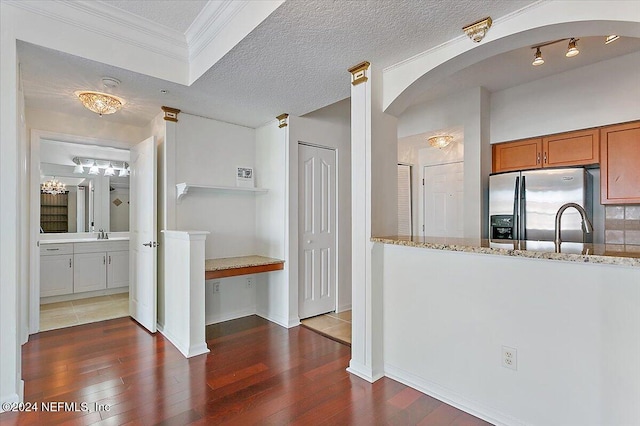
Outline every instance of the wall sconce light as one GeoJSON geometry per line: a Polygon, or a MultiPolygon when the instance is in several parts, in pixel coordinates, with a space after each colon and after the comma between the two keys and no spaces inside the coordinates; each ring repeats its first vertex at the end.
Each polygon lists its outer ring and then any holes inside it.
{"type": "Polygon", "coordinates": [[[567,57],[573,57],[579,54],[579,51],[576,44],[577,44],[578,39],[572,38],[569,42],[567,51],[565,55],[567,57]]]}
{"type": "Polygon", "coordinates": [[[438,136],[433,136],[428,138],[428,143],[429,141],[430,146],[441,149],[449,145],[453,140],[453,136],[447,135],[436,135],[438,136]]]}
{"type": "Polygon", "coordinates": [[[473,23],[464,27],[463,28],[464,33],[472,40],[477,43],[478,43],[483,39],[492,24],[492,20],[490,16],[479,21],[473,23]]]}

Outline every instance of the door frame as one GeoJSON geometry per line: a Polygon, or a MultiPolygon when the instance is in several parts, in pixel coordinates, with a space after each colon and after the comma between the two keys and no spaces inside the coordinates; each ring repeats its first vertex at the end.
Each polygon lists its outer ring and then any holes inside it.
{"type": "MultiPolygon", "coordinates": [[[[339,211],[338,206],[339,191],[338,170],[338,152],[337,148],[320,145],[303,141],[297,141],[297,174],[299,178],[300,166],[299,149],[301,145],[309,147],[328,150],[333,152],[335,163],[335,201],[333,204],[333,208],[335,215],[335,249],[331,260],[335,266],[333,272],[335,283],[333,298],[333,305],[334,311],[338,312],[338,289],[339,283],[338,254],[339,250],[338,237],[340,230],[338,216],[339,211]]],[[[298,276],[299,278],[300,258],[300,254],[299,249],[302,237],[299,231],[300,212],[301,200],[298,199],[297,207],[297,240],[298,244],[296,257],[298,265],[298,276]]],[[[298,318],[299,316],[300,304],[299,293],[301,289],[301,284],[298,280],[297,284],[298,292],[297,306],[298,304],[298,318]]],[[[299,190],[299,185],[296,189],[297,194],[299,190]]]]}
{"type": "Polygon", "coordinates": [[[33,334],[39,332],[40,314],[40,249],[38,244],[40,225],[40,148],[42,140],[51,140],[61,142],[117,148],[129,150],[131,146],[129,143],[80,135],[73,135],[55,132],[31,129],[30,144],[31,148],[29,170],[29,203],[28,212],[22,212],[23,217],[28,215],[29,229],[29,288],[27,305],[29,313],[28,318],[28,334],[33,334]]]}

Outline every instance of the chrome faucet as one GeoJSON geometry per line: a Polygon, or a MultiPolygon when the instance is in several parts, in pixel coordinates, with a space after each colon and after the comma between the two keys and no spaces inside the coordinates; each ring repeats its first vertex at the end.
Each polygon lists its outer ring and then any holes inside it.
{"type": "Polygon", "coordinates": [[[104,239],[108,239],[108,234],[102,229],[101,228],[98,232],[97,240],[104,239]]]}
{"type": "Polygon", "coordinates": [[[587,216],[587,214],[583,207],[576,203],[566,203],[560,207],[556,215],[555,222],[555,237],[554,241],[556,246],[556,250],[559,251],[560,246],[561,242],[561,221],[562,215],[566,209],[570,207],[574,207],[578,211],[581,216],[582,220],[582,229],[584,234],[589,234],[593,231],[593,227],[587,216]]]}

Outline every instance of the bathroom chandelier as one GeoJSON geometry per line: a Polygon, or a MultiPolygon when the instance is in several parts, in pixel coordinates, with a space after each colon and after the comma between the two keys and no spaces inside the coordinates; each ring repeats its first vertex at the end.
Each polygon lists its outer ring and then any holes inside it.
{"type": "Polygon", "coordinates": [[[41,192],[54,195],[60,194],[66,192],[66,185],[57,180],[54,175],[53,178],[41,184],[41,192]]]}
{"type": "Polygon", "coordinates": [[[124,99],[104,93],[92,91],[76,91],[75,94],[80,100],[85,107],[101,116],[104,114],[112,114],[120,110],[125,103],[126,103],[124,99]]]}
{"type": "Polygon", "coordinates": [[[450,144],[453,140],[453,136],[447,135],[436,135],[438,136],[433,136],[428,138],[428,143],[429,141],[430,146],[437,148],[443,148],[450,144]]]}
{"type": "Polygon", "coordinates": [[[88,168],[87,174],[92,175],[99,175],[102,169],[104,176],[115,176],[117,171],[119,177],[127,177],[130,173],[130,168],[128,163],[123,161],[118,161],[99,159],[75,157],[74,156],[73,161],[76,165],[73,172],[76,174],[85,174],[85,168],[88,168]]]}

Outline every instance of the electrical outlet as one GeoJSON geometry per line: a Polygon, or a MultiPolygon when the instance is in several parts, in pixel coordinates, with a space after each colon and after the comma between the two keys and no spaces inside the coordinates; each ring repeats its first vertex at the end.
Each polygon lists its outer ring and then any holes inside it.
{"type": "Polygon", "coordinates": [[[220,290],[220,283],[218,282],[214,282],[213,285],[213,293],[215,294],[219,294],[220,290]]]}
{"type": "Polygon", "coordinates": [[[254,283],[254,278],[252,277],[247,277],[246,280],[246,287],[248,288],[252,288],[254,283]]]}
{"type": "Polygon", "coordinates": [[[502,366],[513,370],[517,370],[517,349],[506,346],[502,346],[502,366]]]}

